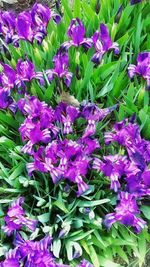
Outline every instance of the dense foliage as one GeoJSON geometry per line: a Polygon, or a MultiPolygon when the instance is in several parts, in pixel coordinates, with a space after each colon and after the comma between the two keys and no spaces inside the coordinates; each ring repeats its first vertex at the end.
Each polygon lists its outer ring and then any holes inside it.
{"type": "Polygon", "coordinates": [[[149,1],[109,0],[81,0],[74,0],[72,5],[68,0],[62,0],[61,4],[57,1],[56,10],[52,11],[47,7],[37,3],[29,10],[16,15],[6,11],[0,13],[1,53],[0,96],[0,178],[1,182],[0,191],[1,196],[0,205],[1,236],[0,247],[1,267],[53,267],[62,266],[95,267],[143,266],[149,246],[150,238],[148,233],[150,216],[149,200],[150,190],[150,119],[149,98],[150,76],[150,38],[149,34],[150,22],[149,18],[150,6],[149,1]]]}

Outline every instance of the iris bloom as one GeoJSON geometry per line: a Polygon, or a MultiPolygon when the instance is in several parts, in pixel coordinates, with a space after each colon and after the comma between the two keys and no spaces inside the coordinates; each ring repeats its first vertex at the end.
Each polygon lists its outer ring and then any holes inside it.
{"type": "Polygon", "coordinates": [[[138,216],[140,213],[135,198],[132,194],[130,194],[127,192],[121,192],[119,198],[120,201],[116,208],[114,213],[109,213],[111,214],[106,215],[105,220],[105,224],[109,229],[116,221],[120,222],[120,223],[128,226],[132,226],[134,230],[138,233],[145,227],[146,223],[145,221],[138,217],[138,216]]]}
{"type": "Polygon", "coordinates": [[[103,109],[101,109],[96,105],[92,103],[86,103],[86,101],[83,101],[81,105],[81,116],[87,120],[88,124],[85,130],[83,137],[84,138],[94,134],[96,130],[96,122],[98,122],[105,118],[106,116],[114,110],[115,110],[117,106],[116,105],[112,107],[103,109]]]}
{"type": "Polygon", "coordinates": [[[27,59],[23,61],[22,59],[19,59],[17,63],[16,68],[17,73],[15,83],[17,87],[23,86],[22,87],[26,86],[23,84],[32,80],[32,79],[36,79],[39,80],[40,84],[43,84],[44,81],[43,76],[41,72],[35,72],[35,67],[33,63],[29,60],[27,59]]]}
{"type": "Polygon", "coordinates": [[[0,73],[0,84],[4,89],[8,90],[8,91],[14,87],[16,78],[16,72],[12,67],[7,64],[1,63],[3,70],[4,71],[0,73]]]}
{"type": "Polygon", "coordinates": [[[148,88],[150,87],[150,52],[143,52],[139,54],[137,58],[137,63],[136,65],[130,64],[128,68],[128,72],[129,76],[131,79],[136,75],[141,76],[146,80],[148,88]]]}
{"type": "Polygon", "coordinates": [[[77,47],[82,46],[88,49],[93,46],[93,42],[91,38],[85,38],[85,28],[82,22],[79,18],[75,18],[73,19],[72,19],[67,32],[68,36],[71,40],[69,41],[64,42],[61,47],[67,50],[69,47],[73,46],[77,47]]]}
{"type": "Polygon", "coordinates": [[[37,223],[37,221],[32,219],[30,219],[26,216],[25,212],[22,207],[22,206],[24,202],[24,198],[22,197],[20,197],[12,203],[9,209],[8,208],[7,216],[5,216],[5,221],[6,225],[4,226],[3,227],[4,232],[9,236],[10,234],[16,230],[19,230],[24,226],[28,227],[30,230],[34,231],[36,227],[37,223]]]}
{"type": "Polygon", "coordinates": [[[102,162],[100,159],[96,158],[93,163],[93,168],[104,173],[104,175],[109,177],[111,181],[111,184],[110,189],[115,191],[116,193],[120,188],[121,186],[119,180],[125,173],[125,169],[126,169],[128,162],[126,157],[124,156],[116,155],[114,155],[109,156],[104,156],[104,160],[102,162]]]}
{"type": "Polygon", "coordinates": [[[55,110],[55,115],[54,115],[57,121],[58,121],[64,125],[63,133],[65,134],[69,134],[73,132],[73,131],[72,127],[75,120],[78,116],[79,115],[79,111],[78,108],[71,106],[70,106],[65,103],[62,103],[58,104],[55,110]]]}
{"type": "Polygon", "coordinates": [[[16,24],[16,19],[13,13],[9,11],[4,11],[6,12],[1,12],[0,15],[0,33],[2,33],[5,38],[6,43],[8,44],[14,41],[16,36],[15,32],[16,24]]]}
{"type": "Polygon", "coordinates": [[[53,60],[54,65],[54,69],[50,69],[45,72],[47,76],[49,81],[51,82],[54,78],[55,76],[59,77],[59,78],[64,80],[64,84],[65,83],[67,87],[69,87],[72,79],[73,74],[72,73],[68,71],[69,65],[69,58],[68,53],[64,52],[60,49],[54,57],[53,60]]]}
{"type": "Polygon", "coordinates": [[[20,256],[17,249],[11,250],[13,249],[9,250],[10,251],[6,253],[6,259],[2,262],[0,262],[0,267],[20,267],[20,262],[19,260],[20,256]]]}
{"type": "Polygon", "coordinates": [[[101,62],[102,58],[103,55],[110,50],[112,50],[113,49],[115,54],[119,54],[119,47],[118,43],[112,41],[109,35],[108,29],[106,25],[102,23],[101,25],[100,23],[100,31],[95,32],[92,38],[93,40],[93,42],[96,52],[93,56],[91,60],[95,63],[98,64],[101,62]]]}

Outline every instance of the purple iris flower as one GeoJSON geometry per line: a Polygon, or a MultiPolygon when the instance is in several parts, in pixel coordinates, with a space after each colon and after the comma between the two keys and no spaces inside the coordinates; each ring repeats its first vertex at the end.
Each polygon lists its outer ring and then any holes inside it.
{"type": "Polygon", "coordinates": [[[20,86],[24,87],[24,82],[29,81],[33,80],[31,79],[35,79],[39,80],[40,84],[43,84],[44,81],[43,76],[41,72],[37,72],[36,74],[35,69],[35,67],[33,63],[29,60],[27,59],[23,61],[22,59],[19,59],[17,63],[16,69],[17,71],[16,79],[15,83],[17,87],[22,87],[20,86]]]}
{"type": "Polygon", "coordinates": [[[96,52],[93,56],[91,60],[95,63],[98,64],[101,62],[102,58],[103,55],[107,52],[112,49],[114,50],[115,54],[119,54],[119,47],[118,43],[112,41],[109,35],[108,29],[106,25],[102,23],[101,25],[100,23],[100,32],[95,32],[93,36],[93,41],[96,52]]]}
{"type": "Polygon", "coordinates": [[[42,239],[39,241],[33,241],[29,240],[25,241],[18,233],[16,236],[15,245],[20,254],[20,258],[21,256],[23,263],[24,261],[24,267],[67,267],[67,265],[60,264],[56,263],[55,259],[52,254],[52,253],[49,252],[50,247],[52,242],[52,238],[50,236],[46,236],[42,239]]]}
{"type": "Polygon", "coordinates": [[[145,227],[146,223],[145,221],[138,217],[138,216],[140,213],[135,198],[132,194],[130,194],[127,192],[121,192],[119,198],[120,201],[116,208],[114,213],[109,213],[111,214],[106,215],[104,223],[109,229],[116,221],[120,222],[120,223],[128,226],[132,226],[134,230],[138,233],[145,227]]]}
{"type": "Polygon", "coordinates": [[[6,257],[6,259],[2,262],[0,262],[0,267],[20,267],[20,260],[19,262],[20,255],[17,249],[13,249],[15,250],[9,250],[9,252],[7,252],[6,257]]]}
{"type": "Polygon", "coordinates": [[[150,86],[150,52],[143,52],[139,54],[137,58],[137,63],[136,65],[130,64],[128,68],[128,72],[129,76],[131,79],[136,75],[142,76],[147,82],[148,89],[150,86]]]}
{"type": "Polygon", "coordinates": [[[96,158],[93,163],[93,168],[104,173],[104,175],[109,177],[111,181],[111,185],[110,189],[114,190],[116,193],[121,187],[119,180],[125,173],[125,170],[128,164],[128,161],[126,157],[116,154],[118,155],[110,156],[103,156],[104,160],[102,162],[100,159],[96,158]]]}
{"type": "Polygon", "coordinates": [[[55,115],[54,115],[56,119],[57,120],[62,123],[63,123],[64,127],[63,132],[65,134],[69,134],[73,132],[73,131],[72,127],[75,120],[78,116],[79,115],[79,111],[77,107],[71,106],[65,103],[62,102],[58,104],[55,110],[55,115]]]}
{"type": "Polygon", "coordinates": [[[12,42],[14,38],[15,34],[16,20],[16,19],[13,13],[11,12],[5,11],[7,12],[1,12],[0,17],[0,33],[1,33],[5,36],[5,40],[7,44],[12,42]]]}
{"type": "Polygon", "coordinates": [[[9,92],[1,88],[0,89],[0,109],[6,109],[7,108],[12,104],[13,100],[10,95],[9,92]]]}
{"type": "Polygon", "coordinates": [[[73,46],[77,47],[82,46],[88,49],[92,47],[93,43],[92,39],[90,38],[85,38],[85,28],[82,22],[79,18],[75,18],[73,19],[72,19],[68,29],[68,33],[67,33],[69,38],[72,39],[72,40],[64,42],[61,47],[64,49],[68,50],[69,47],[73,46]]]}
{"type": "Polygon", "coordinates": [[[57,23],[59,23],[61,19],[61,17],[57,14],[50,10],[49,7],[43,5],[39,3],[35,3],[32,8],[31,13],[32,20],[35,26],[37,27],[39,31],[45,31],[49,21],[50,21],[51,17],[53,17],[54,21],[57,23]]]}
{"type": "Polygon", "coordinates": [[[142,0],[130,0],[131,5],[132,5],[142,2],[142,0]]]}
{"type": "Polygon", "coordinates": [[[5,221],[6,225],[4,226],[3,227],[4,232],[9,236],[10,234],[16,230],[20,230],[24,225],[33,231],[35,230],[37,223],[37,221],[32,219],[30,219],[25,215],[25,211],[23,210],[22,206],[24,202],[24,198],[22,197],[20,197],[12,203],[10,208],[8,210],[6,218],[5,216],[5,221]]]}
{"type": "Polygon", "coordinates": [[[72,73],[68,71],[69,63],[69,58],[68,53],[61,51],[63,50],[58,50],[57,54],[54,56],[53,61],[54,65],[54,69],[47,70],[46,73],[47,76],[49,81],[51,82],[54,78],[55,75],[61,79],[63,78],[64,82],[65,83],[67,87],[69,87],[72,79],[73,74],[72,73]]]}
{"type": "Polygon", "coordinates": [[[33,27],[32,18],[30,12],[25,11],[23,12],[22,12],[18,15],[16,23],[16,27],[19,38],[22,39],[27,40],[31,42],[33,41],[34,32],[33,31],[33,27]]]}
{"type": "Polygon", "coordinates": [[[86,260],[84,258],[78,266],[79,267],[93,267],[93,265],[89,262],[86,260]]]}
{"type": "Polygon", "coordinates": [[[116,105],[112,107],[108,108],[101,109],[96,105],[92,103],[86,103],[86,101],[82,101],[84,102],[81,105],[81,116],[87,120],[88,124],[85,130],[83,137],[84,138],[94,134],[96,130],[96,122],[98,122],[105,118],[106,116],[114,110],[115,110],[117,106],[116,105]]]}
{"type": "Polygon", "coordinates": [[[13,88],[15,83],[16,77],[16,72],[12,67],[7,64],[1,63],[1,64],[3,68],[3,72],[1,73],[0,74],[0,84],[4,89],[9,90],[13,88]]]}

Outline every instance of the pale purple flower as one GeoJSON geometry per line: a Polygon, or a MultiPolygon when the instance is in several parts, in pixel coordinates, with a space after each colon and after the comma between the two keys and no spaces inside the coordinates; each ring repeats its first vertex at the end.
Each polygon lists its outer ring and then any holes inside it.
{"type": "Polygon", "coordinates": [[[148,88],[150,87],[150,52],[142,52],[138,55],[137,59],[137,63],[136,65],[130,64],[128,68],[128,72],[129,76],[131,79],[136,75],[141,76],[146,80],[148,88]]]}
{"type": "Polygon", "coordinates": [[[49,81],[51,82],[54,78],[55,76],[59,77],[59,78],[64,80],[64,84],[65,83],[67,87],[69,87],[72,79],[73,74],[72,73],[68,71],[69,65],[69,58],[68,53],[61,51],[63,50],[58,50],[57,54],[54,56],[53,61],[54,65],[54,69],[50,69],[45,72],[47,76],[49,81]]]}
{"type": "Polygon", "coordinates": [[[79,265],[77,266],[80,267],[94,267],[91,263],[84,259],[83,259],[79,265]]]}
{"type": "Polygon", "coordinates": [[[100,32],[95,32],[92,38],[93,40],[93,42],[96,52],[93,56],[91,60],[95,63],[98,64],[100,63],[103,55],[110,50],[112,50],[113,49],[115,54],[118,54],[119,52],[119,47],[118,43],[112,41],[109,35],[108,29],[106,25],[102,23],[101,25],[100,23],[100,32]]]}
{"type": "Polygon", "coordinates": [[[71,20],[68,30],[67,35],[68,33],[68,37],[72,40],[64,42],[61,47],[66,50],[70,47],[72,46],[79,47],[77,46],[82,46],[88,49],[93,46],[93,42],[91,38],[85,38],[85,28],[82,22],[79,18],[75,18],[71,20]]]}
{"type": "Polygon", "coordinates": [[[9,91],[9,90],[13,88],[15,83],[16,77],[16,72],[12,67],[7,64],[1,63],[1,64],[3,68],[3,72],[1,73],[0,74],[0,85],[5,89],[9,91]]]}
{"type": "Polygon", "coordinates": [[[22,206],[24,202],[24,198],[22,197],[20,197],[12,203],[9,209],[8,208],[7,216],[5,216],[5,223],[6,225],[1,228],[4,230],[4,231],[8,236],[14,232],[15,230],[19,230],[24,226],[28,227],[30,230],[34,231],[36,227],[37,223],[37,221],[29,218],[27,217],[23,208],[22,207],[22,206]]]}
{"type": "Polygon", "coordinates": [[[134,195],[130,194],[127,192],[121,192],[119,196],[119,204],[116,206],[115,211],[114,213],[107,214],[104,221],[105,225],[109,228],[116,222],[120,222],[120,223],[128,226],[132,226],[135,231],[136,232],[138,233],[145,227],[146,223],[144,220],[139,217],[140,212],[137,205],[134,195]]]}

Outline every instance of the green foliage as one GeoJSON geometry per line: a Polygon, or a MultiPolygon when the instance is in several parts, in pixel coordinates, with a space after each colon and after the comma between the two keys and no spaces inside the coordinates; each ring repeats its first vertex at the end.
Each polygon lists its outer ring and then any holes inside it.
{"type": "MultiPolygon", "coordinates": [[[[52,234],[54,238],[53,247],[53,252],[56,258],[62,257],[67,262],[76,266],[79,260],[73,260],[73,254],[75,250],[81,252],[84,257],[93,263],[94,267],[99,267],[143,266],[147,250],[147,245],[150,241],[149,235],[146,229],[138,236],[124,226],[118,225],[113,226],[112,230],[108,231],[103,227],[102,222],[105,213],[112,211],[114,198],[111,192],[102,190],[103,179],[100,174],[95,174],[91,189],[87,195],[83,196],[77,200],[73,191],[70,197],[64,189],[63,183],[54,186],[50,179],[49,175],[37,173],[32,177],[28,177],[25,165],[29,158],[21,153],[21,149],[22,143],[19,136],[18,129],[21,122],[21,118],[19,114],[15,117],[9,112],[0,111],[0,197],[0,221],[2,225],[4,214],[10,202],[17,197],[23,194],[26,198],[27,208],[28,212],[36,216],[41,223],[38,230],[31,234],[35,237],[39,236],[39,232],[52,234]],[[62,229],[65,234],[59,239],[59,234],[62,229]],[[84,208],[90,208],[90,213],[86,214],[84,208]]],[[[37,71],[43,71],[53,66],[52,59],[55,53],[62,43],[68,39],[66,32],[71,19],[77,16],[82,19],[86,28],[86,35],[90,36],[98,29],[100,22],[104,22],[108,25],[112,38],[119,43],[120,49],[120,53],[117,57],[111,52],[104,56],[101,64],[97,67],[90,61],[93,51],[92,49],[87,52],[82,48],[71,48],[69,52],[70,60],[70,70],[75,75],[68,92],[72,95],[80,102],[84,99],[90,100],[104,107],[119,103],[119,109],[112,121],[118,121],[136,114],[139,123],[144,137],[150,139],[150,120],[149,91],[145,91],[145,84],[141,78],[136,78],[131,82],[127,74],[127,70],[128,64],[135,63],[138,52],[149,50],[150,44],[149,30],[150,26],[149,14],[150,10],[149,1],[143,1],[141,5],[130,6],[129,1],[111,0],[102,0],[99,13],[95,13],[96,0],[89,1],[85,0],[81,1],[75,0],[72,8],[68,0],[62,0],[63,20],[58,26],[51,20],[48,26],[48,34],[41,46],[23,41],[20,42],[20,47],[16,49],[11,45],[7,47],[11,56],[11,60],[6,57],[6,55],[2,55],[5,62],[15,67],[19,58],[24,58],[26,54],[34,63],[37,71]],[[117,12],[121,3],[123,4],[123,10],[119,21],[115,22],[117,12]],[[79,68],[79,79],[76,78],[76,71],[77,65],[79,68]]],[[[28,89],[30,94],[38,96],[39,99],[45,101],[49,104],[55,104],[58,94],[55,81],[50,84],[46,79],[45,86],[40,86],[37,82],[32,81],[28,89]]],[[[7,241],[1,230],[1,239],[0,256],[4,254],[4,251],[7,246],[7,241]]],[[[140,207],[143,214],[149,223],[150,217],[150,212],[149,207],[145,206],[140,207]]],[[[98,137],[101,138],[101,132],[103,128],[110,129],[109,120],[99,125],[98,137]]]]}

